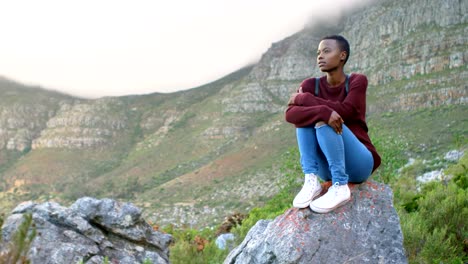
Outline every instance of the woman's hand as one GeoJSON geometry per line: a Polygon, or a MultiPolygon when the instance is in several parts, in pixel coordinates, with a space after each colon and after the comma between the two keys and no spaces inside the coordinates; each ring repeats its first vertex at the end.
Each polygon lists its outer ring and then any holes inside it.
{"type": "Polygon", "coordinates": [[[336,133],[341,135],[342,133],[342,125],[344,122],[340,115],[335,111],[333,111],[328,121],[328,125],[332,127],[335,131],[336,133]]]}
{"type": "Polygon", "coordinates": [[[295,100],[296,96],[300,93],[295,93],[291,94],[291,95],[288,102],[288,107],[289,105],[293,105],[295,104],[295,100]]]}
{"type": "Polygon", "coordinates": [[[298,91],[299,92],[293,93],[292,93],[290,97],[288,102],[288,106],[291,105],[295,105],[295,99],[298,94],[303,93],[302,88],[301,86],[298,91]]]}

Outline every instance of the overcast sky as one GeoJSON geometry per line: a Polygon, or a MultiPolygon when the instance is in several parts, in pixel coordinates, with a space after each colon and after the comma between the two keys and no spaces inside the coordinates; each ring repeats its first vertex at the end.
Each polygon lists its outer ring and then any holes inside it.
{"type": "Polygon", "coordinates": [[[191,88],[212,81],[255,61],[270,47],[272,42],[276,42],[302,29],[308,20],[331,13],[335,13],[370,2],[366,0],[195,0],[146,0],[82,0],[76,1],[58,0],[0,1],[0,75],[30,85],[37,85],[71,94],[90,98],[159,92],[170,92],[191,88]]]}

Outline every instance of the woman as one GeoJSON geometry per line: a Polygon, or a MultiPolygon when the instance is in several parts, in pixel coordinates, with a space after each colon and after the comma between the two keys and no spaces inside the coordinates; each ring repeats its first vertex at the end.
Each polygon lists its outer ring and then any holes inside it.
{"type": "Polygon", "coordinates": [[[319,44],[317,52],[317,62],[320,70],[327,75],[320,78],[310,78],[303,81],[298,91],[291,95],[285,115],[287,121],[295,125],[300,154],[301,164],[305,177],[304,185],[293,201],[293,207],[304,208],[308,206],[317,213],[327,213],[349,201],[351,196],[348,182],[359,183],[366,181],[380,164],[381,160],[367,133],[368,129],[365,120],[367,79],[365,75],[353,73],[349,76],[345,75],[343,69],[348,59],[350,52],[348,41],[343,36],[333,35],[322,38],[319,44]],[[332,181],[332,185],[326,194],[314,200],[321,192],[321,186],[318,177],[325,181],[332,181]]]}

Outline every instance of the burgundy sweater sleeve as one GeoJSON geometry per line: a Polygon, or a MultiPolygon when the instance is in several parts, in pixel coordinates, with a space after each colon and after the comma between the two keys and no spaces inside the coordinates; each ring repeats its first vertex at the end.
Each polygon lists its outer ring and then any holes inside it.
{"type": "MultiPolygon", "coordinates": [[[[302,127],[309,126],[320,121],[328,120],[333,110],[329,107],[325,105],[310,105],[306,106],[297,104],[297,99],[295,99],[295,105],[289,105],[285,113],[285,117],[286,121],[293,124],[297,127],[302,127]]],[[[301,86],[304,93],[305,94],[315,97],[315,96],[309,92],[313,92],[313,88],[315,87],[315,79],[311,78],[303,81],[300,86],[301,86]]]]}
{"type": "MultiPolygon", "coordinates": [[[[349,91],[344,101],[333,101],[317,97],[310,93],[305,92],[298,95],[295,100],[295,105],[302,107],[322,106],[323,107],[325,106],[329,108],[322,108],[321,121],[327,122],[333,110],[337,112],[342,117],[345,122],[353,121],[355,119],[361,119],[361,115],[365,112],[366,106],[366,93],[368,81],[365,75],[359,74],[355,74],[352,79],[350,77],[349,91]]],[[[297,112],[306,114],[309,113],[303,110],[297,112]]]]}
{"type": "Polygon", "coordinates": [[[286,111],[285,116],[286,121],[293,124],[297,127],[303,127],[311,125],[320,121],[328,121],[329,118],[333,110],[325,105],[309,106],[289,105],[286,111]]]}

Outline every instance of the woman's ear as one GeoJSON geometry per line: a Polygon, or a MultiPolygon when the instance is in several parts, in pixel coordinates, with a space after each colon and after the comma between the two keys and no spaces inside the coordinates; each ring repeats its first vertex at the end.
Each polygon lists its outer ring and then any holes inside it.
{"type": "Polygon", "coordinates": [[[347,55],[346,51],[342,51],[340,55],[340,60],[343,61],[345,60],[347,55]]]}

